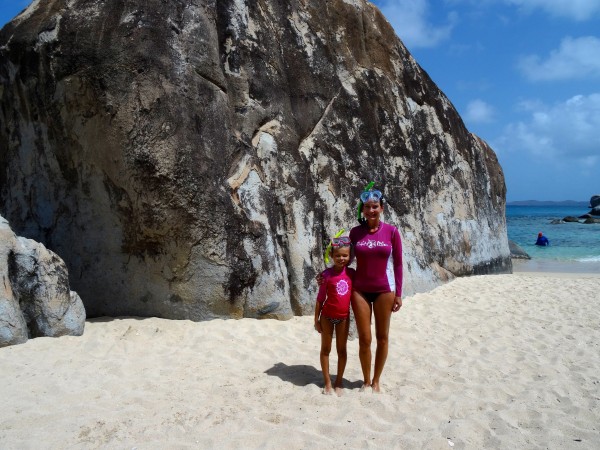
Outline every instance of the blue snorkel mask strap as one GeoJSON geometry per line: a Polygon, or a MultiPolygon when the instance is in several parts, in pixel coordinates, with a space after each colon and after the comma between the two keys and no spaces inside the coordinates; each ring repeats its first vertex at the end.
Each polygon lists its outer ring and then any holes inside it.
{"type": "MultiPolygon", "coordinates": [[[[359,195],[359,201],[357,211],[357,219],[360,224],[363,224],[364,222],[363,218],[361,216],[362,211],[363,203],[359,195]]],[[[366,185],[363,190],[363,192],[367,192],[371,190],[376,182],[372,181],[366,185]]]]}

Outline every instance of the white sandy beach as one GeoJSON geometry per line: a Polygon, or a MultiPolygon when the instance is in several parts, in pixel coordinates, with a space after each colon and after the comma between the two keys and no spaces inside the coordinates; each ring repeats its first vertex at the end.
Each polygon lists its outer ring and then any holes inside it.
{"type": "Polygon", "coordinates": [[[319,338],[312,326],[312,317],[299,317],[286,322],[251,319],[203,322],[126,318],[87,321],[83,337],[38,338],[21,345],[0,349],[0,449],[114,448],[119,449],[230,448],[303,449],[307,448],[542,449],[591,449],[600,446],[600,275],[584,274],[559,277],[517,274],[461,278],[426,294],[405,298],[402,310],[393,317],[389,358],[382,379],[385,394],[360,393],[361,378],[356,340],[349,342],[349,362],[345,376],[347,389],[342,397],[321,395],[322,380],[318,360],[319,338]]]}

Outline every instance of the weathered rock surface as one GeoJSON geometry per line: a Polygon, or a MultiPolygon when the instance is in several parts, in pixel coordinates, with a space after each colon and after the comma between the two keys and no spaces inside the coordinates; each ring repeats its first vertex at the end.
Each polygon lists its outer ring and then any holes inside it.
{"type": "Polygon", "coordinates": [[[515,242],[511,240],[508,241],[511,255],[511,258],[516,259],[531,259],[530,255],[521,247],[515,242]]]}
{"type": "Polygon", "coordinates": [[[3,291],[0,295],[0,347],[25,342],[28,338],[41,336],[54,337],[66,335],[83,335],[86,315],[83,304],[77,293],[70,290],[67,270],[65,264],[58,256],[35,241],[16,236],[4,218],[0,217],[0,271],[3,281],[3,291]]]}
{"type": "Polygon", "coordinates": [[[68,261],[72,286],[82,295],[88,315],[150,315],[197,320],[220,316],[241,317],[285,317],[311,312],[316,292],[314,274],[322,269],[322,241],[340,228],[355,225],[356,198],[364,185],[373,179],[388,197],[384,219],[398,226],[404,238],[405,294],[426,290],[453,276],[512,270],[505,223],[505,186],[502,172],[492,148],[468,131],[451,103],[413,59],[376,7],[363,0],[304,1],[162,0],[107,2],[96,0],[36,2],[0,32],[0,191],[2,212],[22,235],[42,241],[68,261]]]}
{"type": "Polygon", "coordinates": [[[590,206],[589,206],[592,210],[591,209],[590,214],[596,216],[600,216],[600,195],[595,195],[591,197],[590,202],[590,206]]]}
{"type": "Polygon", "coordinates": [[[562,219],[562,221],[567,223],[572,222],[579,222],[579,218],[572,216],[567,216],[562,219]]]}

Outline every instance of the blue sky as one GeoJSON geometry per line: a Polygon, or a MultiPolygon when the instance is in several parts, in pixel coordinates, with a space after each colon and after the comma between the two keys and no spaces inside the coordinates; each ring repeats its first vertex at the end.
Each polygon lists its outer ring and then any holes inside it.
{"type": "Polygon", "coordinates": [[[417,61],[452,102],[470,130],[488,142],[496,152],[505,173],[507,188],[507,200],[588,200],[592,194],[600,194],[600,0],[374,0],[417,61]]]}
{"type": "MultiPolygon", "coordinates": [[[[588,200],[592,194],[600,194],[600,0],[374,0],[415,58],[453,103],[470,130],[488,142],[496,152],[505,173],[508,201],[533,199],[542,200],[588,200]]],[[[29,4],[30,0],[0,0],[0,25],[7,22],[29,4]]]]}

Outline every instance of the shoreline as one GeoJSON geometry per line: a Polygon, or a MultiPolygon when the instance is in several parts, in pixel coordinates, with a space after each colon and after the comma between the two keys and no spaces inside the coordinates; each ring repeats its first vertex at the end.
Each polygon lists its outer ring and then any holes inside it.
{"type": "Polygon", "coordinates": [[[557,261],[553,260],[531,259],[529,260],[512,258],[513,270],[513,274],[518,274],[538,276],[554,276],[565,277],[590,276],[600,278],[600,262],[557,261]]]}

